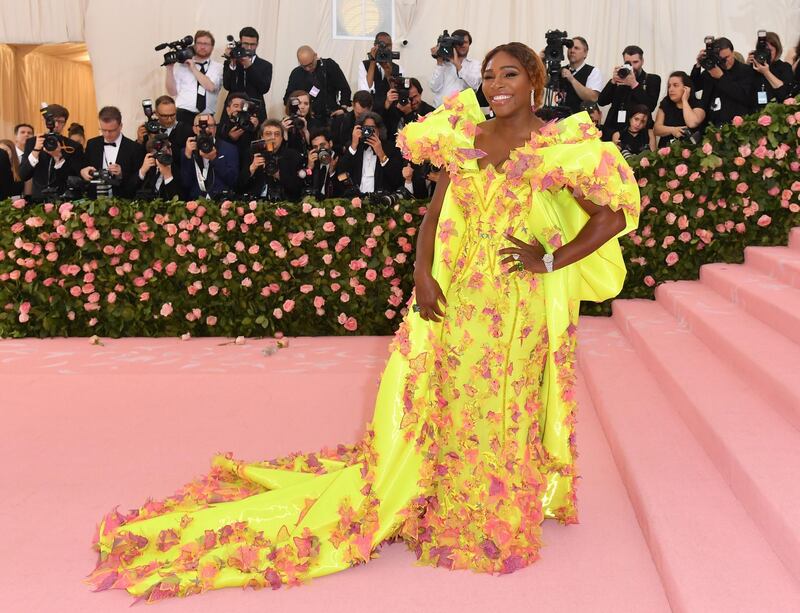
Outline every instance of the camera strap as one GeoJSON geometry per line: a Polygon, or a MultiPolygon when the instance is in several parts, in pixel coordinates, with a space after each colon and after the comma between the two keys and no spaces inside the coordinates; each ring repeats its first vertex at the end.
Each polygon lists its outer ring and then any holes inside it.
{"type": "Polygon", "coordinates": [[[201,169],[198,163],[197,158],[193,158],[198,186],[199,186],[200,196],[208,199],[209,198],[206,186],[206,181],[210,167],[210,162],[201,169]]]}

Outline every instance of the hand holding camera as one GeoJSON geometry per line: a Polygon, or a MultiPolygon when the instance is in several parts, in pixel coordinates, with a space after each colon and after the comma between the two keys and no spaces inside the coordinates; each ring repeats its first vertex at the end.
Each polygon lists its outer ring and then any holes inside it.
{"type": "Polygon", "coordinates": [[[264,168],[266,163],[264,157],[261,153],[253,154],[253,159],[250,165],[249,170],[251,176],[253,176],[259,168],[264,168]]]}
{"type": "Polygon", "coordinates": [[[384,106],[386,110],[390,109],[392,105],[398,102],[399,98],[398,92],[393,86],[387,93],[385,101],[384,106]]]}

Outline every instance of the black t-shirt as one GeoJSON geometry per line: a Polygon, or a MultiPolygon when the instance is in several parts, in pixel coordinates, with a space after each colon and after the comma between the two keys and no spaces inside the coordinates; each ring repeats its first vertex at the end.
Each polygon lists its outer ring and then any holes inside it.
{"type": "MultiPolygon", "coordinates": [[[[672,127],[677,126],[682,126],[686,125],[683,115],[683,111],[666,95],[658,106],[663,112],[664,116],[663,125],[672,127]]],[[[660,137],[658,144],[658,148],[667,146],[673,137],[668,135],[660,137]]],[[[694,109],[702,107],[702,103],[693,96],[690,96],[689,101],[690,107],[694,109]]],[[[703,126],[693,129],[698,131],[703,126]]]]}
{"type": "Polygon", "coordinates": [[[635,155],[649,149],[649,136],[648,129],[644,129],[636,134],[632,134],[626,127],[620,133],[619,145],[620,149],[630,151],[631,154],[635,155]]]}

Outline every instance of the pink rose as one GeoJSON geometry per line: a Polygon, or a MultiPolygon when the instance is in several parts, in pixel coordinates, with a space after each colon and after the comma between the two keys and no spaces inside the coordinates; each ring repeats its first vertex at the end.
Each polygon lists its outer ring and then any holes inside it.
{"type": "Polygon", "coordinates": [[[352,317],[347,318],[347,319],[344,324],[343,324],[346,330],[351,331],[355,331],[357,328],[357,320],[352,317]]]}
{"type": "Polygon", "coordinates": [[[713,149],[712,145],[710,143],[706,142],[707,143],[704,143],[702,147],[702,151],[705,155],[709,155],[712,153],[713,149]]]}
{"type": "Polygon", "coordinates": [[[670,212],[666,215],[665,219],[667,223],[671,225],[676,221],[677,217],[674,213],[670,212]]]}
{"type": "Polygon", "coordinates": [[[746,183],[742,182],[739,182],[736,186],[736,192],[740,194],[744,194],[748,191],[749,187],[746,183]]]}
{"type": "Polygon", "coordinates": [[[307,284],[305,284],[300,286],[299,291],[304,294],[310,293],[314,289],[313,285],[307,284]]]}
{"type": "Polygon", "coordinates": [[[737,115],[732,120],[732,124],[736,127],[740,127],[743,123],[743,119],[742,117],[737,115]]]}
{"type": "Polygon", "coordinates": [[[374,282],[377,278],[377,272],[373,269],[368,269],[365,274],[366,279],[369,281],[374,282]]]}
{"type": "Polygon", "coordinates": [[[761,115],[758,120],[758,124],[765,127],[771,125],[772,121],[772,120],[771,116],[767,115],[761,115]]]}
{"type": "Polygon", "coordinates": [[[761,215],[757,221],[757,225],[761,227],[766,227],[770,225],[771,221],[771,217],[767,215],[761,215]]]}
{"type": "Polygon", "coordinates": [[[274,318],[277,319],[281,319],[283,316],[283,311],[279,308],[275,308],[272,313],[274,318]]]}
{"type": "Polygon", "coordinates": [[[343,217],[346,213],[345,209],[341,206],[340,205],[336,205],[333,210],[333,215],[339,217],[343,217]]]}
{"type": "Polygon", "coordinates": [[[684,230],[688,228],[689,224],[688,219],[686,215],[683,215],[678,218],[678,225],[679,229],[684,230]]]}
{"type": "Polygon", "coordinates": [[[319,296],[315,296],[313,302],[313,304],[316,309],[320,309],[325,304],[325,300],[323,297],[319,296]]]}
{"type": "Polygon", "coordinates": [[[654,278],[652,276],[648,275],[646,276],[645,276],[643,280],[646,286],[649,287],[653,287],[656,283],[654,278]]]}
{"type": "Polygon", "coordinates": [[[673,251],[668,254],[665,259],[666,263],[668,266],[672,266],[679,261],[679,257],[677,253],[673,251]]]}
{"type": "Polygon", "coordinates": [[[356,197],[352,199],[351,203],[354,208],[361,208],[362,202],[360,198],[356,197]]]}
{"type": "Polygon", "coordinates": [[[171,304],[172,303],[164,303],[161,308],[160,313],[162,317],[167,317],[173,313],[173,308],[171,304]]]}
{"type": "Polygon", "coordinates": [[[216,325],[217,321],[218,321],[216,316],[207,316],[206,321],[207,326],[212,326],[216,325]]]}
{"type": "Polygon", "coordinates": [[[257,223],[257,218],[254,213],[250,212],[252,213],[248,213],[244,216],[243,221],[247,224],[252,225],[256,223],[257,223]]]}
{"type": "Polygon", "coordinates": [[[290,299],[288,299],[283,303],[282,307],[284,312],[288,312],[287,313],[292,311],[295,305],[295,301],[290,299]]]}

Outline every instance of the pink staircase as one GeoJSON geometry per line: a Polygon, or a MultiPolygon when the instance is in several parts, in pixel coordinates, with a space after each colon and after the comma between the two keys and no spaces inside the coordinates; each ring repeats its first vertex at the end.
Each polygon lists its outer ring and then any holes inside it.
{"type": "Polygon", "coordinates": [[[800,227],[792,231],[788,247],[748,247],[744,265],[713,264],[702,267],[699,281],[665,283],[656,290],[656,300],[617,300],[611,318],[583,318],[580,325],[579,366],[674,612],[800,611],[800,305],[800,227]]]}

